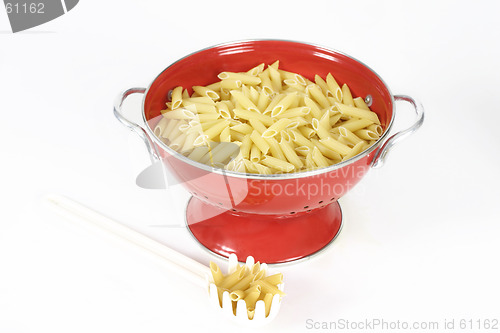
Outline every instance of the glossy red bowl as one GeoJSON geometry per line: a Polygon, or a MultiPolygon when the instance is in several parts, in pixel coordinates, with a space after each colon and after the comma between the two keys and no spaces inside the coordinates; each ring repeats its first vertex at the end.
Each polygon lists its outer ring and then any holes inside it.
{"type": "Polygon", "coordinates": [[[358,183],[371,167],[381,165],[387,152],[398,140],[416,130],[423,123],[423,110],[419,103],[407,96],[393,96],[384,82],[374,71],[359,61],[340,52],[314,45],[289,41],[266,40],[227,43],[199,51],[180,59],[160,73],[147,89],[141,88],[129,89],[120,95],[115,104],[115,114],[118,119],[141,135],[152,155],[166,166],[193,196],[188,205],[186,213],[187,226],[193,235],[201,244],[214,253],[227,257],[232,253],[243,259],[250,255],[261,262],[281,263],[309,257],[329,245],[339,232],[342,224],[342,214],[337,200],[358,183]],[[325,77],[330,71],[340,84],[348,83],[354,97],[364,97],[370,104],[370,108],[378,114],[384,131],[379,140],[365,151],[347,161],[317,170],[287,174],[268,175],[246,174],[218,169],[190,160],[171,149],[152,133],[164,107],[170,91],[176,86],[191,87],[195,85],[206,85],[217,81],[217,75],[223,71],[245,71],[261,63],[272,64],[275,60],[280,60],[280,69],[298,73],[313,81],[315,74],[325,77]],[[413,126],[388,138],[395,114],[394,100],[407,101],[413,105],[417,114],[417,119],[413,126]],[[121,106],[126,97],[133,93],[144,93],[142,113],[146,126],[142,127],[127,120],[121,113],[121,106]]]}

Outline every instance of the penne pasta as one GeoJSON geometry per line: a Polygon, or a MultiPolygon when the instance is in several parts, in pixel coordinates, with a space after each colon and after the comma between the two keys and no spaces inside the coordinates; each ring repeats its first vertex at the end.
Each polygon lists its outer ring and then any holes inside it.
{"type": "Polygon", "coordinates": [[[171,109],[174,110],[180,107],[183,98],[182,95],[183,87],[179,86],[175,88],[174,88],[172,92],[172,96],[171,101],[172,99],[171,109]]]}
{"type": "MultiPolygon", "coordinates": [[[[164,144],[193,160],[215,167],[237,172],[265,174],[306,171],[326,167],[352,158],[365,150],[380,138],[384,130],[377,114],[370,109],[361,96],[354,96],[346,83],[338,83],[331,72],[324,77],[314,75],[313,82],[299,74],[280,69],[278,60],[267,66],[263,62],[246,71],[238,72],[223,71],[218,76],[219,80],[205,86],[193,86],[191,96],[187,89],[177,86],[170,90],[165,110],[160,110],[161,116],[152,131],[164,144]]],[[[233,298],[242,299],[243,295],[236,289],[233,298]]],[[[258,296],[263,300],[265,293],[258,296]]]]}

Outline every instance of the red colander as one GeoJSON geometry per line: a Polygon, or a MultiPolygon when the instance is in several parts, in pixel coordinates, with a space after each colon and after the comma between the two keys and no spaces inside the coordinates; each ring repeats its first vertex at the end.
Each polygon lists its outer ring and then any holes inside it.
{"type": "Polygon", "coordinates": [[[199,51],[180,59],[160,73],[148,88],[131,88],[119,95],[115,103],[114,111],[117,118],[142,137],[151,155],[162,162],[192,195],[186,210],[186,224],[195,239],[213,253],[226,257],[235,252],[239,259],[252,256],[259,261],[269,263],[283,263],[309,257],[327,247],[337,237],[342,225],[342,212],[337,200],[358,183],[371,167],[382,166],[387,153],[396,142],[418,129],[423,121],[423,107],[411,97],[400,95],[392,95],[384,81],[369,67],[345,54],[319,46],[289,41],[267,40],[253,40],[222,44],[199,51]],[[170,91],[178,85],[189,88],[195,85],[207,85],[217,81],[217,75],[223,71],[245,71],[261,63],[270,64],[279,61],[281,69],[301,74],[312,81],[317,74],[324,78],[330,71],[340,84],[347,83],[354,97],[363,97],[380,119],[384,132],[376,143],[360,154],[344,162],[320,169],[300,173],[262,175],[241,173],[214,168],[191,160],[171,149],[152,133],[164,107],[170,91]],[[388,136],[394,119],[395,101],[405,101],[412,105],[417,115],[415,122],[410,128],[388,136]],[[133,93],[144,93],[142,107],[143,127],[126,119],[121,110],[123,101],[133,93]]]}

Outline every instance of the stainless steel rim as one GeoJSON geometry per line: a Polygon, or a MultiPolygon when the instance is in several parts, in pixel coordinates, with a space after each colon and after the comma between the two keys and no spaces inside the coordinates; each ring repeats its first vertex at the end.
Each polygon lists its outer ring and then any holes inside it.
{"type": "Polygon", "coordinates": [[[379,146],[388,135],[392,127],[395,116],[395,103],[393,95],[386,83],[373,69],[357,59],[340,51],[335,50],[321,45],[311,43],[281,39],[251,39],[247,40],[240,40],[218,44],[195,51],[181,58],[174,62],[157,75],[147,88],[144,94],[142,102],[142,116],[147,132],[154,142],[165,150],[171,155],[186,163],[209,172],[213,172],[225,176],[230,176],[238,178],[255,179],[271,179],[275,180],[300,178],[314,176],[333,171],[355,162],[369,154],[379,147],[379,146]],[[392,108],[392,114],[391,119],[385,131],[375,143],[366,150],[346,161],[335,164],[328,167],[309,171],[292,173],[276,174],[267,175],[236,172],[212,167],[190,159],[167,146],[167,145],[157,138],[154,134],[147,121],[145,115],[145,100],[152,85],[158,78],[164,72],[179,62],[193,55],[213,48],[240,43],[258,42],[260,41],[281,41],[307,45],[314,46],[328,51],[337,53],[349,58],[361,64],[369,70],[383,83],[391,98],[392,108]]]}
{"type": "MultiPolygon", "coordinates": [[[[265,263],[269,266],[272,267],[292,265],[298,263],[311,260],[316,258],[325,253],[342,232],[344,223],[344,216],[341,205],[338,200],[334,202],[337,203],[339,207],[341,218],[340,226],[337,232],[331,240],[320,249],[304,257],[281,263],[265,263]]],[[[223,260],[228,260],[228,258],[211,250],[202,244],[194,235],[189,227],[187,220],[187,209],[194,196],[191,196],[186,205],[184,217],[185,226],[189,233],[195,241],[198,246],[203,250],[208,253],[223,260]]],[[[246,257],[243,261],[238,258],[239,263],[245,263],[246,257]]],[[[322,208],[326,208],[326,206],[322,208]]]]}

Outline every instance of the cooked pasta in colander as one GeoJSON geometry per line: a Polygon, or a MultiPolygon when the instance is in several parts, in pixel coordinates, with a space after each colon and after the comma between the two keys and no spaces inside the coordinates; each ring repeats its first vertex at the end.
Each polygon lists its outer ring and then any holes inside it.
{"type": "Polygon", "coordinates": [[[163,118],[156,124],[154,134],[171,148],[193,160],[215,167],[240,172],[266,174],[300,172],[329,166],[350,159],[367,149],[382,135],[383,129],[376,113],[371,111],[362,98],[353,96],[347,84],[339,85],[330,72],[325,79],[316,74],[313,82],[296,73],[281,70],[278,61],[270,65],[261,64],[245,72],[223,72],[218,75],[219,81],[207,86],[193,86],[191,96],[185,88],[179,86],[172,90],[170,101],[166,103],[167,108],[161,111],[163,118]]]}

